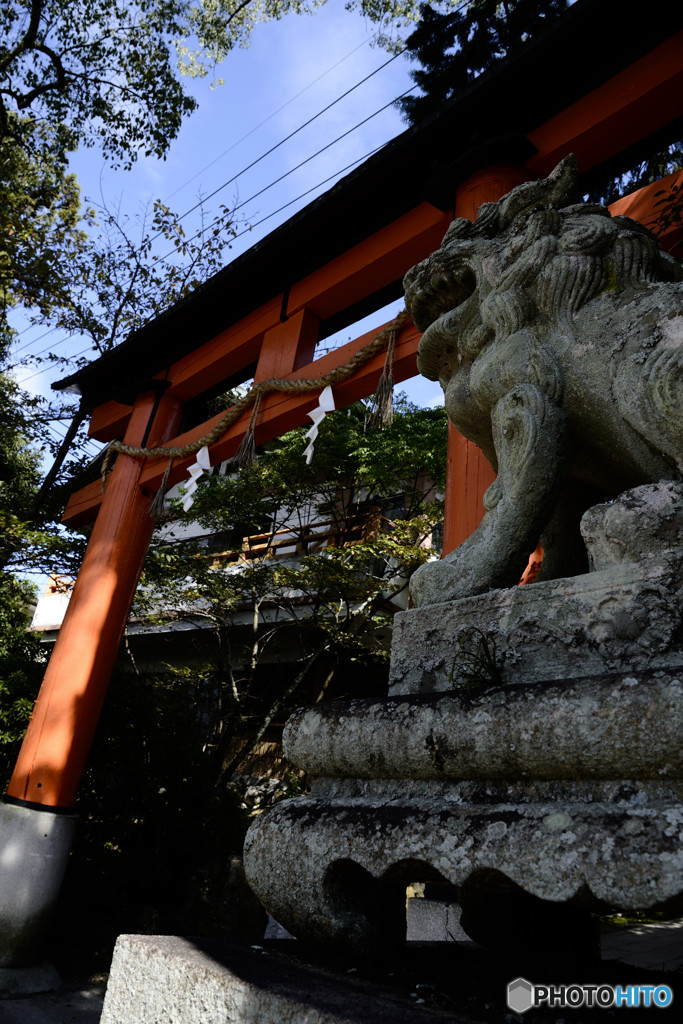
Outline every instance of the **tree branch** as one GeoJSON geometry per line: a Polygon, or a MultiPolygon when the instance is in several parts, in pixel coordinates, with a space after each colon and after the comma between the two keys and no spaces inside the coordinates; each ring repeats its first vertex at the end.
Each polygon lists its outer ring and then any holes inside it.
{"type": "Polygon", "coordinates": [[[54,482],[69,451],[72,441],[86,416],[85,410],[79,409],[73,418],[65,436],[56,455],[52,465],[33,500],[29,513],[31,517],[35,516],[40,508],[44,497],[54,482]]]}
{"type": "MultiPolygon", "coordinates": [[[[220,769],[219,778],[230,778],[244,759],[253,749],[263,736],[278,712],[298,688],[313,664],[327,651],[328,647],[322,647],[315,652],[290,684],[279,696],[274,702],[255,734],[244,744],[230,763],[220,769]]],[[[219,754],[221,747],[225,749],[229,741],[229,734],[226,732],[219,746],[219,754]]]]}
{"type": "Polygon", "coordinates": [[[253,1],[251,0],[243,0],[238,6],[226,20],[226,25],[228,25],[237,17],[239,13],[253,1]]]}
{"type": "Polygon", "coordinates": [[[47,55],[51,61],[56,71],[58,84],[58,89],[63,89],[66,84],[66,73],[60,56],[43,42],[35,45],[34,49],[47,55]]]}
{"type": "Polygon", "coordinates": [[[42,0],[32,0],[30,21],[27,30],[22,39],[16,46],[5,55],[4,59],[0,60],[0,73],[4,72],[18,56],[30,49],[34,49],[43,10],[43,4],[42,0]]]}

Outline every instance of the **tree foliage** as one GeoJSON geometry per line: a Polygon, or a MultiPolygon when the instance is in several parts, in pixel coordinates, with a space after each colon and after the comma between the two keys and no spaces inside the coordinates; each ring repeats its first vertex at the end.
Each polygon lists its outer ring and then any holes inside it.
{"type": "MultiPolygon", "coordinates": [[[[630,157],[622,161],[619,169],[615,175],[600,183],[587,195],[588,201],[599,202],[608,205],[620,198],[631,193],[680,169],[683,165],[683,140],[673,140],[667,147],[644,154],[636,163],[630,157]]],[[[669,198],[669,205],[666,211],[659,209],[657,221],[652,227],[656,234],[664,231],[674,223],[680,223],[681,213],[680,197],[674,191],[669,198]]]]}
{"type": "Polygon", "coordinates": [[[76,541],[68,540],[56,526],[53,520],[59,518],[58,505],[59,497],[52,495],[40,511],[36,508],[35,501],[41,482],[40,465],[45,427],[41,400],[25,393],[8,374],[0,372],[0,574],[1,585],[9,592],[13,591],[11,572],[36,570],[44,572],[54,571],[61,559],[73,570],[82,552],[82,546],[76,541]]]}
{"type": "Polygon", "coordinates": [[[530,39],[544,29],[569,6],[568,0],[473,0],[468,4],[447,5],[448,9],[427,4],[421,7],[419,24],[405,42],[409,57],[421,65],[410,73],[414,83],[421,88],[421,95],[404,97],[398,102],[406,120],[414,124],[437,112],[445,102],[460,94],[472,80],[504,58],[516,52],[530,39]]]}
{"type": "MultiPolygon", "coordinates": [[[[404,402],[392,426],[380,431],[368,427],[368,410],[362,403],[326,417],[318,436],[313,463],[307,467],[303,453],[307,442],[303,427],[269,444],[250,469],[210,477],[196,492],[192,515],[208,536],[174,542],[172,532],[151,550],[136,603],[138,613],[155,617],[160,624],[186,619],[195,627],[205,692],[217,694],[209,747],[215,752],[217,774],[232,774],[240,760],[227,757],[227,744],[237,731],[245,737],[245,751],[257,740],[274,716],[283,717],[301,698],[301,693],[340,694],[356,682],[362,689],[373,666],[378,688],[388,654],[387,636],[399,595],[405,595],[409,575],[430,553],[423,543],[442,516],[443,504],[436,499],[446,471],[446,422],[444,410],[419,410],[404,402]],[[263,666],[274,661],[280,666],[264,675],[263,666]],[[295,662],[281,653],[296,650],[295,662]],[[244,536],[253,538],[245,548],[244,536]]],[[[182,516],[177,505],[171,515],[182,516]]]]}
{"type": "MultiPolygon", "coordinates": [[[[248,822],[229,779],[234,771],[245,771],[245,759],[271,722],[282,722],[294,707],[321,698],[382,692],[386,685],[389,626],[411,569],[429,556],[419,545],[443,513],[436,496],[445,475],[447,429],[444,409],[420,410],[400,401],[393,425],[381,431],[369,428],[367,406],[360,404],[330,415],[322,423],[311,465],[306,465],[303,427],[267,445],[251,468],[202,478],[189,518],[175,502],[149,555],[134,612],[161,630],[190,624],[195,628],[181,631],[183,660],[151,672],[140,662],[136,635],[129,634],[110,688],[77,804],[83,821],[72,858],[56,944],[78,950],[79,963],[95,968],[93,953],[101,951],[100,969],[107,964],[115,936],[123,931],[235,935],[255,939],[263,933],[263,917],[229,866],[230,855],[238,855],[248,822]],[[312,518],[327,523],[335,545],[317,549],[306,528],[312,518]],[[183,540],[186,519],[197,519],[209,536],[183,540]],[[285,538],[286,529],[292,551],[285,558],[276,545],[285,538]]],[[[0,766],[9,774],[37,682],[9,675],[0,700],[0,766]]]]}
{"type": "Polygon", "coordinates": [[[54,134],[46,124],[36,125],[26,121],[21,130],[33,140],[38,139],[38,147],[43,151],[40,159],[33,158],[27,150],[10,139],[4,139],[0,161],[0,311],[0,348],[4,348],[10,340],[5,315],[9,309],[18,303],[35,309],[46,317],[56,304],[65,300],[71,283],[70,266],[72,257],[84,243],[85,235],[81,225],[80,191],[73,174],[68,173],[63,162],[51,153],[54,134]]]}
{"type": "MultiPolygon", "coordinates": [[[[122,341],[129,333],[181,298],[222,265],[236,228],[229,210],[223,206],[198,236],[188,239],[174,212],[157,201],[150,219],[143,213],[127,220],[104,206],[87,211],[91,226],[99,224],[101,232],[87,235],[67,225],[55,211],[46,211],[43,238],[54,249],[26,243],[24,284],[17,300],[33,311],[34,320],[88,340],[95,352],[103,353],[122,341]],[[56,282],[42,284],[43,267],[60,264],[56,282]],[[153,258],[152,242],[159,237],[169,249],[161,258],[153,258]]],[[[26,393],[7,372],[8,348],[12,333],[5,318],[5,345],[0,347],[0,518],[3,534],[0,543],[0,566],[14,572],[76,574],[84,548],[83,536],[65,531],[59,523],[68,492],[92,480],[98,471],[86,447],[86,412],[73,396],[61,396],[52,401],[26,393]],[[70,424],[63,441],[45,427],[57,419],[70,424]],[[41,472],[41,460],[52,459],[41,472]]],[[[66,371],[87,362],[86,356],[64,357],[49,345],[44,353],[32,357],[29,366],[54,365],[66,371]]],[[[25,230],[30,235],[30,219],[25,230]]]]}
{"type": "Polygon", "coordinates": [[[9,779],[33,704],[43,669],[39,640],[36,636],[27,632],[34,593],[30,585],[0,571],[0,778],[5,782],[9,779]]]}
{"type": "MultiPolygon", "coordinates": [[[[414,542],[430,529],[439,505],[426,512],[418,479],[426,467],[436,480],[443,469],[445,438],[444,414],[407,412],[387,434],[370,437],[362,410],[336,418],[337,431],[321,430],[313,469],[304,468],[302,431],[271,446],[250,472],[213,480],[196,502],[203,520],[231,538],[275,525],[314,506],[335,521],[340,545],[326,554],[310,552],[296,564],[269,558],[252,559],[240,574],[214,569],[205,549],[169,543],[154,550],[146,571],[147,591],[139,603],[163,600],[175,615],[199,614],[212,641],[199,671],[158,673],[142,680],[134,669],[114,683],[80,801],[87,823],[76,859],[93,892],[107,886],[134,909],[125,930],[145,930],[139,914],[146,895],[176,931],[177,893],[184,877],[183,906],[202,893],[196,919],[213,912],[223,931],[228,897],[217,889],[225,849],[238,852],[243,828],[222,779],[235,761],[226,739],[235,730],[252,745],[265,721],[285,712],[308,689],[327,694],[344,664],[370,669],[387,661],[385,627],[392,615],[391,597],[404,588],[410,567],[426,556],[414,542]],[[279,642],[269,623],[278,610],[301,643],[299,664],[289,673],[263,673],[263,664],[279,642]],[[389,508],[398,482],[409,499],[403,509],[389,508]],[[247,630],[232,631],[247,604],[252,610],[247,630]],[[357,531],[361,505],[375,501],[377,509],[363,509],[364,534],[357,531]]],[[[22,305],[33,320],[87,339],[101,353],[183,296],[222,264],[236,225],[225,207],[195,238],[188,238],[171,210],[159,203],[136,224],[106,204],[80,210],[78,187],[67,166],[68,152],[78,145],[98,147],[112,164],[129,166],[140,153],[162,156],[195,104],[181,76],[207,76],[235,45],[245,45],[256,22],[311,10],[319,4],[305,0],[94,0],[10,0],[0,6],[0,301],[3,320],[0,342],[0,522],[3,538],[0,555],[0,769],[9,774],[43,667],[37,639],[25,631],[31,594],[15,573],[38,571],[74,572],[84,544],[57,526],[66,487],[81,485],[96,473],[82,447],[84,411],[67,400],[61,408],[29,398],[5,373],[11,332],[5,317],[12,305],[22,305]],[[56,417],[72,417],[66,443],[51,442],[44,426],[56,417]],[[41,484],[38,449],[52,448],[54,464],[41,484]],[[170,252],[157,259],[158,239],[170,252]]],[[[350,0],[372,20],[386,27],[388,17],[408,22],[418,11],[412,0],[350,0]]],[[[34,363],[60,360],[48,349],[34,363]]]]}
{"type": "MultiPolygon", "coordinates": [[[[98,229],[72,253],[69,289],[62,302],[54,304],[48,315],[41,316],[41,321],[89,341],[95,353],[101,354],[112,349],[134,331],[186,296],[223,266],[238,224],[228,207],[222,205],[209,221],[200,203],[200,228],[189,239],[178,216],[165,204],[156,199],[151,208],[131,217],[103,202],[89,210],[90,223],[98,229]],[[162,256],[155,256],[155,243],[166,250],[162,256]]],[[[71,369],[88,361],[90,356],[65,359],[49,352],[43,359],[71,369]]]]}
{"type": "Polygon", "coordinates": [[[61,147],[76,143],[99,146],[107,158],[131,163],[139,151],[162,156],[179,130],[182,118],[196,107],[196,102],[185,94],[172,61],[172,38],[189,33],[186,4],[172,0],[139,0],[133,4],[119,0],[11,0],[0,7],[0,37],[4,40],[0,53],[0,133],[34,149],[36,138],[26,135],[25,125],[41,119],[61,128],[61,147]]]}
{"type": "MultiPolygon", "coordinates": [[[[183,78],[209,75],[234,47],[248,45],[252,31],[259,22],[277,20],[290,13],[310,13],[326,0],[96,0],[5,0],[0,9],[0,139],[10,137],[34,149],[39,140],[27,125],[44,120],[60,131],[59,151],[77,144],[99,147],[107,159],[129,166],[139,153],[164,157],[184,118],[196,108],[197,102],[186,90],[183,78]]],[[[358,10],[379,26],[405,25],[417,19],[417,0],[349,0],[347,8],[358,10]]]]}
{"type": "MultiPolygon", "coordinates": [[[[405,96],[398,103],[406,120],[412,124],[419,123],[438,111],[444,103],[458,96],[477,77],[506,57],[515,55],[530,40],[543,31],[570,6],[569,0],[473,0],[464,4],[426,4],[421,7],[419,24],[405,41],[408,57],[420,65],[410,73],[421,94],[405,96]]],[[[591,201],[608,204],[625,195],[680,168],[683,164],[683,142],[675,139],[669,145],[644,154],[635,162],[629,155],[617,169],[613,168],[603,181],[597,183],[587,198],[591,201]]]]}

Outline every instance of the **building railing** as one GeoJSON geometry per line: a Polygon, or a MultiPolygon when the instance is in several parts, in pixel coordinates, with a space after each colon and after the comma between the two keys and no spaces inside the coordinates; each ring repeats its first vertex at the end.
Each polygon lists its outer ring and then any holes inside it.
{"type": "Polygon", "coordinates": [[[366,513],[345,517],[343,521],[331,519],[245,536],[239,549],[234,548],[220,552],[212,552],[210,556],[215,562],[217,567],[224,564],[247,562],[259,558],[280,558],[313,554],[327,547],[336,547],[365,542],[391,528],[391,521],[377,513],[366,513]]]}

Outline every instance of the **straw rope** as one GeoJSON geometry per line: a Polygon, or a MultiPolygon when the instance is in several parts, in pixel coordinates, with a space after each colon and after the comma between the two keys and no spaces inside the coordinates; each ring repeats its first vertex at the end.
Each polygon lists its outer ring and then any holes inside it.
{"type": "Polygon", "coordinates": [[[253,384],[250,391],[229,408],[214,427],[200,438],[183,446],[177,447],[162,446],[151,448],[134,447],[117,440],[111,441],[104,457],[101,472],[103,486],[116,454],[120,453],[135,457],[155,459],[164,458],[174,461],[196,453],[205,446],[209,446],[221,437],[246,409],[259,398],[274,392],[305,393],[324,389],[327,385],[334,385],[350,378],[357,369],[365,364],[378,352],[395,341],[396,333],[412,321],[405,308],[369,343],[352,356],[347,363],[315,379],[288,380],[275,378],[253,384]]]}

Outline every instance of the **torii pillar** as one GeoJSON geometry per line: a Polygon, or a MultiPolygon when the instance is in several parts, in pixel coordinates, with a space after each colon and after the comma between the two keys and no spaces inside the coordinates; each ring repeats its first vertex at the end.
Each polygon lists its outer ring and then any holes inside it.
{"type": "MultiPolygon", "coordinates": [[[[0,991],[3,986],[2,970],[33,967],[62,882],[75,826],[74,802],[155,522],[148,512],[153,498],[138,485],[144,462],[121,454],[116,460],[59,635],[42,683],[4,803],[0,803],[0,991]]],[[[150,384],[136,397],[124,442],[132,446],[161,445],[177,433],[183,403],[150,384]]]]}
{"type": "MultiPolygon", "coordinates": [[[[481,450],[461,435],[449,420],[448,453],[442,554],[446,555],[466,540],[478,526],[484,516],[483,495],[495,478],[495,473],[481,450]]],[[[511,163],[496,163],[475,173],[457,188],[455,200],[454,217],[474,220],[481,205],[488,202],[496,202],[515,187],[535,178],[526,168],[511,163]]]]}
{"type": "MultiPolygon", "coordinates": [[[[120,454],[112,472],[74,590],[37,699],[5,799],[0,808],[0,970],[33,965],[45,927],[60,890],[75,827],[74,803],[154,525],[148,511],[153,497],[140,486],[145,462],[120,454]]],[[[453,431],[449,446],[451,467],[446,524],[450,547],[455,546],[477,526],[481,513],[481,495],[493,478],[491,468],[478,450],[453,431]]],[[[137,396],[123,442],[140,447],[161,445],[177,436],[183,403],[176,397],[150,385],[137,396]]],[[[482,202],[494,201],[531,176],[523,168],[502,164],[480,171],[457,189],[455,215],[473,218],[482,202]]],[[[292,370],[300,359],[311,356],[318,325],[304,315],[276,329],[279,333],[263,355],[282,353],[282,331],[298,333],[290,365],[276,367],[278,375],[292,370]]]]}

